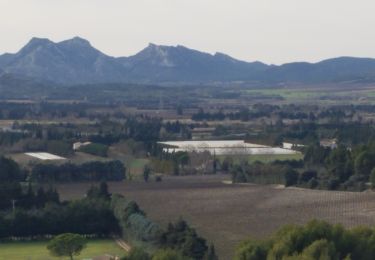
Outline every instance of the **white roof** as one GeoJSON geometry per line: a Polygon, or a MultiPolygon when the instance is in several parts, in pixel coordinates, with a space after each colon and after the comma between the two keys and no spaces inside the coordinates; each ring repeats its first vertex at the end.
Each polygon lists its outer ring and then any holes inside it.
{"type": "Polygon", "coordinates": [[[66,158],[56,155],[44,152],[39,152],[35,153],[25,153],[26,155],[42,160],[65,160],[66,158]]]}
{"type": "Polygon", "coordinates": [[[256,144],[246,143],[242,140],[209,140],[207,141],[176,141],[158,142],[159,144],[171,146],[179,148],[261,148],[270,147],[268,146],[260,145],[256,144]]]}

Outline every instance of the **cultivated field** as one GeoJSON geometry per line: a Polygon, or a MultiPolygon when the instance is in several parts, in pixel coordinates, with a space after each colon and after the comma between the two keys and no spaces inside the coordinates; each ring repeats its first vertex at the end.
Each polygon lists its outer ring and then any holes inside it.
{"type": "MultiPolygon", "coordinates": [[[[304,223],[314,218],[327,220],[333,223],[341,223],[349,227],[360,225],[375,225],[375,193],[369,192],[359,193],[322,191],[291,188],[285,188],[278,186],[265,186],[246,184],[224,184],[223,181],[228,180],[228,176],[200,176],[192,177],[167,177],[160,183],[144,183],[140,182],[122,183],[110,183],[111,192],[121,193],[131,199],[135,199],[147,213],[150,218],[164,225],[181,217],[185,218],[190,223],[206,238],[215,244],[222,260],[230,259],[237,244],[242,240],[250,236],[260,238],[267,236],[284,224],[293,223],[304,223]]],[[[81,197],[90,184],[71,184],[69,185],[62,185],[58,188],[64,198],[70,198],[81,197]]]]}
{"type": "MultiPolygon", "coordinates": [[[[49,252],[46,248],[47,242],[13,242],[11,243],[0,243],[0,260],[58,260],[56,259],[64,260],[70,258],[66,258],[54,257],[50,256],[49,252]]],[[[124,250],[117,245],[114,240],[92,240],[87,244],[87,248],[85,248],[79,256],[75,257],[75,259],[91,259],[92,257],[101,256],[108,254],[115,256],[123,256],[126,254],[124,250]]]]}

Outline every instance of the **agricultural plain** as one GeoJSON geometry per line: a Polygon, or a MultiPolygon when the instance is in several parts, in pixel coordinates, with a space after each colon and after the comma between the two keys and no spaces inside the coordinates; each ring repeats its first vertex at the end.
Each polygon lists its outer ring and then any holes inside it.
{"type": "MultiPolygon", "coordinates": [[[[249,237],[262,238],[268,236],[284,224],[296,223],[301,224],[313,219],[322,219],[334,223],[341,223],[348,227],[360,225],[375,225],[375,193],[369,192],[360,193],[312,190],[293,188],[285,188],[273,185],[268,186],[245,184],[228,184],[229,176],[215,175],[211,176],[166,177],[161,183],[126,182],[110,184],[111,192],[123,194],[130,199],[136,200],[147,213],[149,217],[162,225],[166,225],[170,221],[175,221],[181,216],[195,227],[197,231],[210,241],[214,243],[221,259],[230,259],[237,244],[242,240],[249,237]]],[[[59,185],[59,189],[64,199],[81,197],[90,184],[59,185]]]]}

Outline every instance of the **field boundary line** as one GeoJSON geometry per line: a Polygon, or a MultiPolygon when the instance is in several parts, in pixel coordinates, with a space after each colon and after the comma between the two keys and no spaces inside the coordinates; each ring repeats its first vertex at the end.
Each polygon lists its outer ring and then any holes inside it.
{"type": "Polygon", "coordinates": [[[129,252],[131,250],[131,246],[123,240],[121,239],[115,239],[115,242],[123,249],[127,252],[129,252]]]}

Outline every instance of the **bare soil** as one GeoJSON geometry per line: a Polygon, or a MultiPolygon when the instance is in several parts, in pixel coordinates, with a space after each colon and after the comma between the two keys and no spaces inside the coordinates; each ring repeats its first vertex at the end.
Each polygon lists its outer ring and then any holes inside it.
{"type": "MultiPolygon", "coordinates": [[[[245,184],[234,184],[222,183],[230,177],[219,175],[220,176],[170,177],[166,178],[160,183],[127,182],[121,183],[110,183],[111,192],[124,194],[125,196],[138,202],[151,219],[163,225],[182,217],[188,221],[197,231],[209,241],[214,243],[221,259],[231,259],[236,246],[241,241],[249,237],[260,238],[265,238],[285,224],[302,224],[313,219],[320,219],[335,223],[341,223],[348,227],[360,225],[375,225],[375,193],[371,192],[358,193],[329,191],[309,190],[294,188],[285,188],[275,185],[268,186],[245,184]]],[[[58,187],[64,199],[81,197],[91,184],[66,184],[58,187]]]]}

